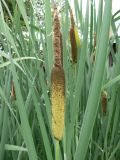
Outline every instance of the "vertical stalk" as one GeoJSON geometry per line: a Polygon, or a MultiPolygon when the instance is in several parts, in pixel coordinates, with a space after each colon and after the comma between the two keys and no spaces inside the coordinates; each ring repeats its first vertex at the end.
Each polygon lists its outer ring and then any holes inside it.
{"type": "Polygon", "coordinates": [[[55,160],[60,160],[60,156],[59,145],[59,141],[57,140],[55,140],[55,160]]]}

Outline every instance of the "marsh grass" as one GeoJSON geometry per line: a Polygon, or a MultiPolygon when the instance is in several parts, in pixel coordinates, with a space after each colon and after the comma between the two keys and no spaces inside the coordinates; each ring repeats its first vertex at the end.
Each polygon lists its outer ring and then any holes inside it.
{"type": "Polygon", "coordinates": [[[95,0],[87,1],[85,19],[83,15],[82,0],[78,1],[74,1],[74,9],[75,13],[73,14],[76,28],[80,38],[81,45],[77,44],[77,61],[74,68],[72,61],[71,50],[71,45],[69,35],[71,25],[70,14],[70,6],[69,1],[59,2],[58,7],[61,27],[62,39],[63,66],[65,74],[65,96],[64,133],[62,139],[57,146],[52,131],[52,122],[51,89],[51,72],[54,62],[53,37],[53,17],[52,12],[53,8],[52,1],[46,0],[40,3],[37,8],[35,1],[27,1],[19,0],[9,1],[2,0],[0,3],[0,160],[35,160],[39,159],[46,160],[54,160],[55,158],[61,160],[117,160],[120,156],[120,111],[119,107],[120,103],[120,82],[120,42],[118,32],[119,26],[116,28],[116,22],[119,22],[119,10],[113,16],[111,12],[112,0],[105,0],[105,6],[103,7],[103,0],[99,0],[98,15],[96,11],[95,0]],[[101,96],[103,91],[108,92],[105,101],[106,107],[104,111],[101,96]],[[109,30],[110,26],[112,27],[113,35],[109,38],[109,30]],[[114,41],[116,44],[116,50],[112,49],[114,41]],[[111,58],[112,64],[110,65],[110,51],[112,56],[111,58]]]}

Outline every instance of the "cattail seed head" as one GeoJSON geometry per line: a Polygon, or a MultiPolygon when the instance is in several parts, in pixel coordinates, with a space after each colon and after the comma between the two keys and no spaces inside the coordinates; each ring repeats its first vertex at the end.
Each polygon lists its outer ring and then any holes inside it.
{"type": "Polygon", "coordinates": [[[107,109],[107,100],[108,94],[104,89],[101,94],[101,98],[102,110],[103,114],[106,115],[107,109]]]}
{"type": "Polygon", "coordinates": [[[60,141],[62,139],[64,130],[64,114],[65,96],[65,78],[64,71],[62,65],[63,65],[62,46],[62,35],[60,31],[60,24],[57,12],[57,8],[55,6],[54,13],[53,31],[54,35],[53,38],[53,44],[55,60],[54,66],[51,73],[51,94],[52,112],[52,131],[55,138],[60,141]]]}
{"type": "Polygon", "coordinates": [[[76,63],[77,61],[77,43],[76,42],[74,29],[73,26],[70,30],[70,38],[71,46],[71,50],[72,56],[71,54],[72,58],[73,63],[76,63]]]}
{"type": "Polygon", "coordinates": [[[54,14],[53,30],[53,46],[54,50],[55,62],[55,66],[61,66],[62,64],[62,59],[61,61],[62,57],[61,59],[62,55],[62,50],[61,46],[62,42],[61,43],[62,40],[61,35],[62,37],[60,30],[60,24],[58,15],[57,10],[58,9],[55,9],[54,14]]]}
{"type": "Polygon", "coordinates": [[[62,38],[62,33],[60,31],[60,41],[61,53],[61,63],[63,67],[63,53],[62,55],[63,51],[62,38]]]}
{"type": "Polygon", "coordinates": [[[73,16],[72,9],[70,9],[71,24],[70,32],[70,36],[71,50],[71,54],[73,63],[76,63],[77,61],[77,43],[79,45],[80,42],[77,30],[75,26],[74,17],[73,16]]]}
{"type": "Polygon", "coordinates": [[[56,139],[60,141],[62,139],[64,131],[64,113],[65,97],[65,78],[64,71],[62,67],[58,67],[54,66],[51,73],[51,95],[52,111],[52,128],[53,134],[56,139]]]}

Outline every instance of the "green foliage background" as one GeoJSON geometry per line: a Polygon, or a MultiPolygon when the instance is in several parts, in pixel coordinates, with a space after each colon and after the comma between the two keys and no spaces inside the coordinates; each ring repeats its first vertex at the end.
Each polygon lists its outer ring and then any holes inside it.
{"type": "MultiPolygon", "coordinates": [[[[59,14],[61,25],[63,48],[63,64],[65,72],[66,84],[65,93],[66,97],[65,112],[65,128],[63,140],[60,143],[60,160],[118,160],[120,156],[120,107],[119,109],[120,102],[120,82],[120,69],[120,42],[118,32],[119,26],[116,28],[116,22],[119,22],[120,16],[120,10],[113,15],[111,14],[112,0],[105,0],[105,8],[103,8],[103,0],[99,0],[99,9],[96,15],[95,0],[87,1],[85,19],[83,16],[82,0],[78,1],[74,0],[75,16],[75,21],[80,37],[82,46],[78,45],[78,59],[75,71],[71,59],[71,48],[69,38],[70,23],[69,6],[69,0],[58,2],[59,14]],[[107,114],[102,113],[101,92],[102,90],[106,90],[108,94],[107,99],[107,114]],[[113,35],[109,38],[109,30],[110,26],[112,27],[113,35]],[[112,65],[109,65],[110,51],[112,55],[112,65]],[[112,46],[115,41],[116,43],[116,54],[112,46]],[[96,49],[94,46],[94,34],[96,34],[96,49]],[[92,58],[95,54],[96,59],[94,64],[92,58]]],[[[54,60],[53,51],[52,35],[53,17],[52,13],[53,7],[53,1],[47,0],[42,1],[26,0],[1,0],[0,3],[0,160],[40,160],[55,160],[55,142],[51,130],[51,118],[50,85],[50,75],[54,60]],[[11,94],[11,90],[14,83],[15,94],[11,94]]]]}

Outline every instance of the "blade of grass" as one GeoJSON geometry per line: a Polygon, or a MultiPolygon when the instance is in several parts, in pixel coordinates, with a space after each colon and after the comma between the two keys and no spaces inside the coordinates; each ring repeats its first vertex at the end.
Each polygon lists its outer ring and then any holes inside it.
{"type": "Polygon", "coordinates": [[[48,51],[44,54],[47,54],[47,58],[46,62],[48,67],[47,70],[48,68],[48,80],[50,80],[50,75],[53,64],[53,49],[52,34],[52,23],[51,10],[50,5],[51,7],[50,0],[46,0],[44,1],[45,5],[45,19],[46,33],[47,50],[48,51]]]}
{"type": "Polygon", "coordinates": [[[39,124],[43,139],[45,149],[46,153],[46,156],[48,160],[53,160],[53,158],[51,150],[50,142],[48,137],[47,132],[44,121],[43,116],[40,109],[38,105],[38,101],[36,97],[35,91],[33,88],[33,95],[32,99],[33,97],[33,102],[35,106],[35,109],[36,111],[39,124]]]}
{"type": "Polygon", "coordinates": [[[19,84],[18,82],[16,70],[14,65],[12,61],[11,64],[12,62],[11,66],[11,70],[13,75],[13,79],[15,87],[15,91],[16,95],[18,108],[20,116],[21,122],[21,127],[23,136],[28,150],[29,159],[31,160],[35,159],[33,160],[37,160],[37,155],[34,144],[32,135],[30,126],[28,120],[27,113],[25,108],[23,99],[19,84]]]}
{"type": "Polygon", "coordinates": [[[27,152],[27,149],[23,147],[14,145],[6,144],[5,145],[5,150],[10,150],[17,151],[21,151],[24,152],[22,151],[27,152]]]}
{"type": "MultiPolygon", "coordinates": [[[[3,126],[1,131],[2,131],[1,137],[0,148],[0,159],[3,160],[4,160],[5,148],[5,143],[7,143],[8,139],[8,115],[9,117],[8,112],[8,106],[4,103],[5,104],[4,107],[4,111],[3,122],[3,126]]],[[[10,83],[10,75],[7,69],[5,80],[5,84],[4,88],[7,98],[9,98],[10,83]]]]}

